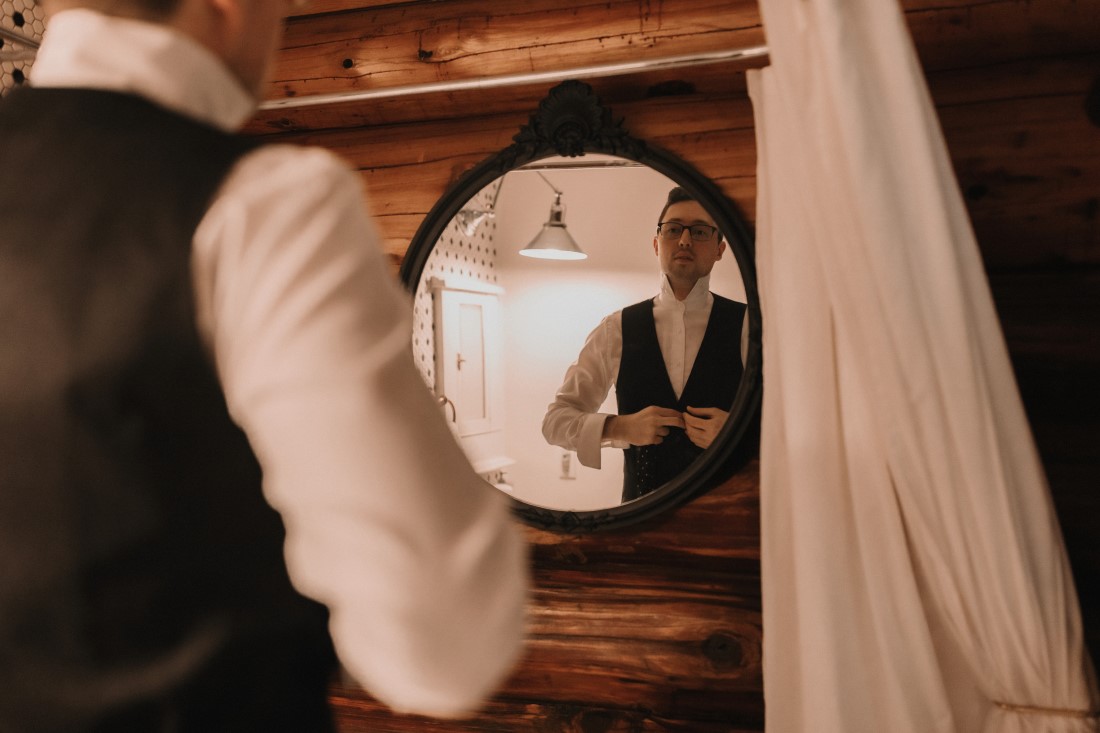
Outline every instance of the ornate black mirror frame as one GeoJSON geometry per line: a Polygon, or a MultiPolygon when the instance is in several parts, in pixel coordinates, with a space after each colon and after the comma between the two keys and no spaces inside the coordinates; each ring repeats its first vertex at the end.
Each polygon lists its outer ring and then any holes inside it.
{"type": "Polygon", "coordinates": [[[630,135],[603,105],[588,84],[568,79],[550,90],[528,122],[513,138],[514,143],[470,169],[440,198],[417,231],[399,271],[403,283],[414,294],[433,247],[452,218],[485,186],[518,167],[552,156],[577,157],[588,153],[613,155],[640,163],[665,175],[689,191],[715,218],[739,267],[748,303],[749,336],[744,372],[727,421],[715,442],[676,479],[640,498],[612,508],[587,511],[554,510],[514,500],[514,513],[525,522],[540,529],[576,533],[619,528],[649,519],[687,501],[725,477],[749,426],[757,423],[762,384],[761,316],[755,273],[753,236],[733,204],[716,185],[681,159],[630,135]]]}

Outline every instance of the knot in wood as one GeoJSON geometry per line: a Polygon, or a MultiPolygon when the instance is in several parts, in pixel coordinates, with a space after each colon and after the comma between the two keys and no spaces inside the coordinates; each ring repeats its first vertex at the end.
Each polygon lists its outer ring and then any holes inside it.
{"type": "Polygon", "coordinates": [[[582,565],[587,563],[587,557],[580,549],[568,547],[563,547],[559,546],[555,552],[555,559],[562,563],[574,565],[582,565]]]}
{"type": "Polygon", "coordinates": [[[703,655],[711,662],[715,669],[722,670],[734,669],[742,665],[743,656],[740,642],[736,637],[725,632],[716,632],[708,637],[702,644],[703,655]]]}

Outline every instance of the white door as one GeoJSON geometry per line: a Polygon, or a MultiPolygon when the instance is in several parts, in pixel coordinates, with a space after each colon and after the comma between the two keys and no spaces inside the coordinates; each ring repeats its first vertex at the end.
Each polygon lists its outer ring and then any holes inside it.
{"type": "Polygon", "coordinates": [[[437,312],[436,355],[437,395],[450,401],[447,410],[457,434],[462,437],[491,431],[495,415],[492,396],[495,376],[495,334],[498,328],[498,299],[496,295],[459,290],[442,289],[437,292],[436,304],[437,312]]]}

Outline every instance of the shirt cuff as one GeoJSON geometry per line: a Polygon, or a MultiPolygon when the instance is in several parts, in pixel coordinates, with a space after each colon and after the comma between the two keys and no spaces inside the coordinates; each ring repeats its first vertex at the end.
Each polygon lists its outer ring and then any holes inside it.
{"type": "Polygon", "coordinates": [[[612,415],[601,413],[596,413],[585,416],[577,441],[577,456],[581,465],[595,469],[601,469],[601,450],[603,443],[603,431],[605,422],[612,415]]]}

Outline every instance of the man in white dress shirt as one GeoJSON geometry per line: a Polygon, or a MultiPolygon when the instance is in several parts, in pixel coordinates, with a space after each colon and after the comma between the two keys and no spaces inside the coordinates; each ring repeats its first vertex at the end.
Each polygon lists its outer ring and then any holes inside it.
{"type": "Polygon", "coordinates": [[[599,469],[601,447],[610,446],[625,449],[623,502],[648,494],[678,475],[713,442],[726,421],[742,372],[740,349],[745,306],[709,292],[710,273],[727,246],[711,215],[680,186],[671,191],[660,215],[652,245],[662,271],[659,295],[606,317],[589,336],[576,362],[571,366],[543,421],[543,436],[552,444],[576,451],[581,465],[599,469]],[[614,415],[596,412],[614,383],[620,412],[614,415]]]}
{"type": "Polygon", "coordinates": [[[411,360],[409,301],[387,271],[355,172],[324,149],[261,144],[233,134],[254,112],[287,15],[303,4],[286,0],[47,0],[48,26],[29,82],[0,102],[0,424],[0,731],[331,731],[325,693],[337,660],[374,695],[397,710],[443,717],[467,714],[502,682],[521,650],[527,582],[526,547],[503,496],[478,478],[455,443],[411,360]]]}

